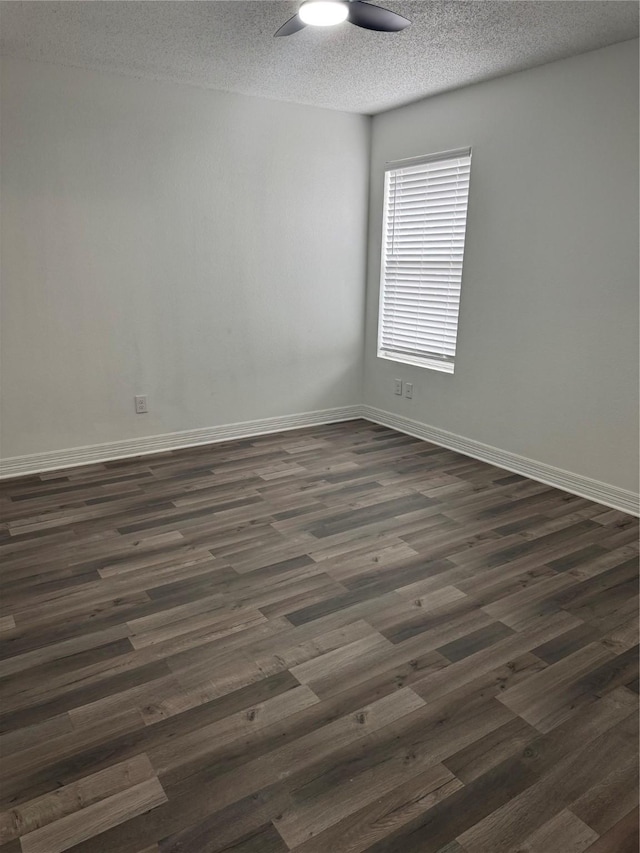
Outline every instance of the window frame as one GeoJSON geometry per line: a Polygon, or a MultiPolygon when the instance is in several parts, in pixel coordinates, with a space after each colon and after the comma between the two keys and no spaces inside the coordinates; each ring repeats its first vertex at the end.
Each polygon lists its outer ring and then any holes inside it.
{"type": "MultiPolygon", "coordinates": [[[[454,373],[457,354],[458,319],[455,326],[456,335],[454,356],[448,356],[432,353],[419,353],[408,350],[405,354],[400,350],[385,350],[382,345],[382,334],[384,315],[386,255],[387,236],[389,223],[388,209],[389,199],[389,173],[435,161],[444,161],[469,156],[469,185],[468,190],[470,194],[470,176],[472,152],[471,145],[467,147],[434,153],[385,163],[384,174],[383,207],[378,310],[377,357],[394,362],[412,365],[451,374],[454,373]]],[[[466,240],[468,216],[468,196],[464,224],[464,243],[462,257],[462,266],[460,274],[460,289],[462,289],[462,279],[464,271],[464,256],[466,249],[466,240]]]]}

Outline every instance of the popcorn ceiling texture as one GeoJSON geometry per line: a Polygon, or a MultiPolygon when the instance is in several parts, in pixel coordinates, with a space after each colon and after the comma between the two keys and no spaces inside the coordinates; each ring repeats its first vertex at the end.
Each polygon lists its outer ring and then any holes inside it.
{"type": "Polygon", "coordinates": [[[398,35],[369,32],[346,23],[330,29],[308,28],[288,38],[273,39],[273,32],[298,9],[298,2],[226,0],[222,2],[143,2],[1,2],[0,9],[2,32],[1,44],[3,55],[187,83],[209,88],[360,113],[373,114],[430,95],[638,37],[638,3],[612,0],[543,0],[452,2],[408,2],[385,0],[380,3],[412,19],[412,26],[398,35]]]}

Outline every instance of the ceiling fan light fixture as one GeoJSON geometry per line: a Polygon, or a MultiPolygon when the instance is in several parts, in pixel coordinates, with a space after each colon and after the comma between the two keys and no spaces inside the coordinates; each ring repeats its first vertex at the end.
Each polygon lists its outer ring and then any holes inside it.
{"type": "Polygon", "coordinates": [[[303,23],[314,26],[332,26],[340,23],[346,20],[348,15],[347,4],[341,0],[307,0],[300,7],[298,14],[303,23]]]}

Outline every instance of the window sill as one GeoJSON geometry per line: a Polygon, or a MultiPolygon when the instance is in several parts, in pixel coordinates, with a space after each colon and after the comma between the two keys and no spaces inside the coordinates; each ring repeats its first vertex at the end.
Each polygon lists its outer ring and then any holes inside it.
{"type": "Polygon", "coordinates": [[[433,359],[396,353],[387,353],[378,351],[377,357],[383,359],[399,363],[412,365],[445,373],[453,374],[455,366],[454,362],[445,362],[433,359]]]}

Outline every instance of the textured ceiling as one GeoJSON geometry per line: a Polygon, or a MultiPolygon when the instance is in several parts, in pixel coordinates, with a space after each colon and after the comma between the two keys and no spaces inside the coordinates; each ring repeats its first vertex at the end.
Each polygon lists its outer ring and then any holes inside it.
{"type": "Polygon", "coordinates": [[[517,0],[513,2],[490,0],[420,0],[382,0],[382,4],[412,19],[412,26],[398,35],[369,32],[346,23],[330,29],[308,28],[292,36],[275,39],[272,34],[299,7],[296,2],[266,0],[210,2],[125,0],[121,2],[4,2],[0,3],[2,52],[6,55],[140,76],[186,82],[212,88],[356,112],[374,113],[429,95],[615,43],[638,36],[638,3],[612,0],[517,0]]]}

